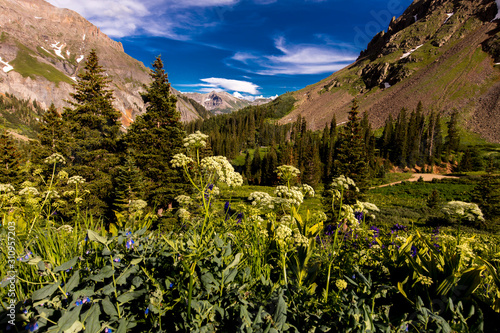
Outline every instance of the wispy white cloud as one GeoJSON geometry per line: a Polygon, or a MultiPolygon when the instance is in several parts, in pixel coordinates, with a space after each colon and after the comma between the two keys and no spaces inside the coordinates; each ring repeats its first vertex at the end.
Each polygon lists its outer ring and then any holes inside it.
{"type": "Polygon", "coordinates": [[[171,0],[53,0],[46,0],[50,3],[58,7],[74,10],[100,28],[103,32],[112,37],[125,37],[145,33],[149,35],[170,37],[176,39],[189,39],[189,35],[194,32],[197,28],[213,26],[220,22],[222,14],[221,9],[234,5],[241,0],[185,0],[181,1],[171,0]]]}
{"type": "Polygon", "coordinates": [[[177,86],[191,87],[196,88],[200,92],[225,91],[250,94],[255,95],[259,94],[260,87],[252,82],[232,79],[220,78],[210,77],[212,78],[208,78],[200,79],[204,83],[192,84],[182,84],[177,86]]]}
{"type": "Polygon", "coordinates": [[[254,73],[262,75],[275,75],[284,74],[288,75],[332,73],[342,68],[356,60],[357,54],[347,45],[340,45],[333,43],[307,44],[289,44],[283,36],[280,36],[275,39],[275,46],[279,53],[270,55],[264,55],[254,54],[250,52],[236,52],[228,64],[240,63],[239,68],[254,73]]]}

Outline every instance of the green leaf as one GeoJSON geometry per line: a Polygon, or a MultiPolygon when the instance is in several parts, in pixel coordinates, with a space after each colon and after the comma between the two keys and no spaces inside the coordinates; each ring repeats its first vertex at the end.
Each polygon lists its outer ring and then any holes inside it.
{"type": "Polygon", "coordinates": [[[46,269],[45,262],[41,261],[40,260],[37,264],[37,268],[41,271],[45,271],[46,269]]]}
{"type": "Polygon", "coordinates": [[[87,319],[86,319],[85,323],[85,327],[86,331],[91,332],[99,332],[99,331],[101,327],[99,320],[99,316],[101,313],[100,307],[98,305],[94,304],[93,304],[88,313],[87,319]]]}
{"type": "Polygon", "coordinates": [[[123,318],[122,317],[119,321],[119,326],[116,333],[126,333],[127,331],[127,321],[123,318]]]}
{"type": "Polygon", "coordinates": [[[80,275],[79,270],[77,270],[65,285],[65,290],[67,293],[72,291],[79,283],[80,279],[80,275]]]}
{"type": "Polygon", "coordinates": [[[140,263],[143,259],[141,258],[135,258],[137,259],[133,259],[130,264],[132,265],[136,265],[140,263]]]}
{"type": "Polygon", "coordinates": [[[98,282],[98,281],[102,281],[107,278],[111,277],[115,272],[115,270],[113,270],[111,266],[105,266],[98,274],[90,277],[91,280],[98,282]]]}
{"type": "Polygon", "coordinates": [[[107,239],[104,237],[100,235],[94,231],[90,230],[88,230],[88,236],[89,240],[98,242],[104,245],[108,244],[107,243],[107,239]]]}
{"type": "Polygon", "coordinates": [[[117,299],[118,302],[122,304],[125,303],[126,303],[137,298],[146,293],[146,292],[143,288],[142,290],[130,292],[128,292],[119,296],[117,299]]]}
{"type": "Polygon", "coordinates": [[[72,326],[63,332],[66,333],[74,333],[81,332],[83,329],[83,324],[79,321],[75,321],[72,326]]]}
{"type": "Polygon", "coordinates": [[[105,313],[111,317],[117,317],[118,315],[118,313],[115,307],[111,302],[109,299],[109,297],[106,297],[102,302],[102,306],[105,313]]]}
{"type": "Polygon", "coordinates": [[[58,282],[53,283],[33,292],[32,296],[32,300],[34,301],[41,300],[47,298],[53,294],[58,288],[60,284],[59,280],[58,282]]]}
{"type": "Polygon", "coordinates": [[[59,266],[54,269],[54,272],[64,271],[72,268],[76,265],[78,258],[79,257],[74,257],[74,258],[63,264],[59,266]]]}
{"type": "Polygon", "coordinates": [[[147,226],[135,232],[134,235],[139,236],[140,236],[144,235],[147,230],[147,226]]]}
{"type": "Polygon", "coordinates": [[[64,331],[70,329],[76,321],[78,321],[80,313],[82,309],[82,306],[76,306],[70,311],[65,312],[61,317],[58,322],[57,326],[59,327],[61,331],[64,331]]]}
{"type": "Polygon", "coordinates": [[[139,267],[137,266],[131,266],[116,280],[117,285],[122,285],[126,283],[129,276],[138,272],[139,271],[139,267]]]}

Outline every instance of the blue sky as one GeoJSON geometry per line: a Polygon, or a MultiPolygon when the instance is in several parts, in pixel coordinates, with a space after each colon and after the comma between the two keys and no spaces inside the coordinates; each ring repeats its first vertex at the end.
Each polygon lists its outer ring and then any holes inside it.
{"type": "Polygon", "coordinates": [[[412,0],[353,0],[349,1],[329,0],[156,0],[47,0],[55,6],[75,10],[115,40],[122,42],[126,53],[150,66],[157,55],[161,55],[170,81],[175,88],[184,92],[208,92],[214,90],[221,90],[250,99],[261,95],[268,97],[299,89],[319,81],[354,61],[375,34],[386,29],[393,15],[397,17],[411,4],[412,0]]]}

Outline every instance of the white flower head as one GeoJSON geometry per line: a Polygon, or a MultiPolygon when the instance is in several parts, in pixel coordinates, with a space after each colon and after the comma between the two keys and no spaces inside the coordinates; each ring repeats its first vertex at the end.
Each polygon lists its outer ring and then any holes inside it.
{"type": "Polygon", "coordinates": [[[294,179],[298,177],[300,173],[300,170],[293,166],[289,165],[284,165],[277,167],[277,168],[276,172],[278,177],[286,182],[294,179]]]}
{"type": "Polygon", "coordinates": [[[10,184],[0,184],[0,192],[3,193],[10,193],[15,192],[15,191],[14,187],[10,184]]]}
{"type": "Polygon", "coordinates": [[[68,179],[68,184],[81,184],[85,183],[86,180],[82,177],[78,175],[74,176],[73,176],[68,179]]]}
{"type": "Polygon", "coordinates": [[[253,192],[249,195],[248,200],[252,202],[252,205],[264,210],[268,209],[270,210],[274,209],[274,204],[273,199],[268,193],[262,192],[260,192],[256,191],[258,192],[253,192]]]}
{"type": "Polygon", "coordinates": [[[44,162],[48,164],[54,164],[58,163],[65,164],[66,162],[64,158],[61,154],[57,153],[53,153],[53,154],[45,159],[44,162]]]}
{"type": "Polygon", "coordinates": [[[226,157],[222,156],[211,156],[203,159],[200,164],[201,168],[205,174],[215,182],[220,182],[225,184],[230,187],[241,186],[243,183],[243,178],[239,173],[235,172],[233,166],[229,162],[226,157]]]}
{"type": "Polygon", "coordinates": [[[39,191],[35,188],[33,187],[24,187],[19,193],[19,195],[34,196],[35,196],[39,195],[39,191]]]}
{"type": "Polygon", "coordinates": [[[196,131],[195,133],[191,134],[185,138],[183,139],[184,145],[185,148],[192,149],[202,148],[206,147],[207,141],[209,136],[200,132],[201,131],[196,131]]]}
{"type": "Polygon", "coordinates": [[[179,154],[174,155],[171,161],[172,167],[177,168],[181,168],[193,163],[194,163],[193,159],[189,157],[188,157],[184,154],[181,153],[179,154]]]}

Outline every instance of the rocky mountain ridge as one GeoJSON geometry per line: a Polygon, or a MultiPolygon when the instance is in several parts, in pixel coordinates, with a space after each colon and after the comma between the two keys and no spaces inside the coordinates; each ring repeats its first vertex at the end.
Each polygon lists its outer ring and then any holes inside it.
{"type": "Polygon", "coordinates": [[[204,94],[200,93],[184,93],[184,95],[194,100],[203,106],[214,114],[219,114],[237,111],[238,110],[250,105],[261,105],[270,102],[275,98],[257,98],[252,101],[240,98],[239,98],[224,91],[212,91],[204,94]]]}
{"type": "MultiPolygon", "coordinates": [[[[150,82],[147,68],[140,62],[125,54],[123,46],[110,38],[81,16],[71,10],[58,8],[42,0],[0,0],[0,92],[12,94],[22,99],[35,100],[45,109],[53,102],[59,110],[68,105],[65,101],[74,90],[72,85],[75,81],[77,73],[82,69],[85,63],[85,57],[92,49],[96,49],[101,64],[111,79],[115,98],[114,106],[122,112],[122,124],[127,127],[139,113],[144,112],[144,104],[140,95],[144,85],[150,82]]],[[[189,100],[179,98],[178,107],[184,122],[202,117],[189,100]]]]}
{"type": "Polygon", "coordinates": [[[319,129],[329,122],[334,113],[339,124],[347,120],[347,113],[354,98],[358,100],[361,112],[367,111],[372,122],[376,127],[381,126],[389,114],[395,116],[403,107],[413,110],[421,100],[426,110],[438,110],[445,117],[454,109],[459,109],[463,126],[494,142],[500,142],[500,65],[500,20],[494,20],[499,11],[495,0],[415,0],[399,18],[393,18],[387,30],[376,35],[360,55],[356,62],[316,84],[307,87],[294,93],[296,100],[295,109],[280,122],[294,121],[298,114],[307,119],[312,128],[319,129]]]}

